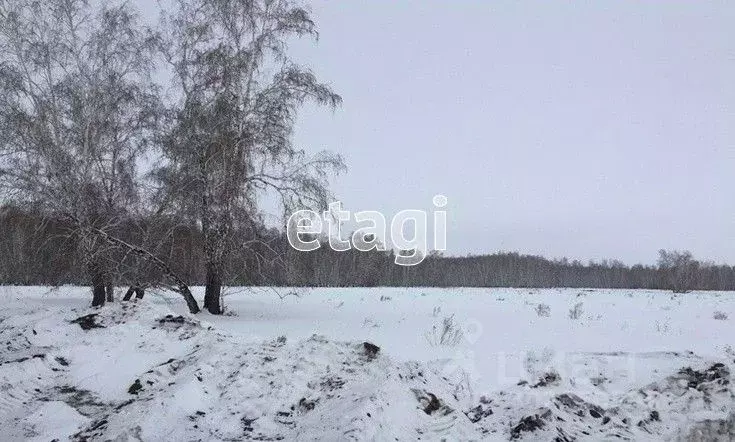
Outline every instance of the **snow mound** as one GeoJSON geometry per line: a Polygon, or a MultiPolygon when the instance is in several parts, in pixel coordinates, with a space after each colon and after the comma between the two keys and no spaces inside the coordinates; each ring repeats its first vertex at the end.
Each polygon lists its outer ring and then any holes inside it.
{"type": "Polygon", "coordinates": [[[525,382],[482,401],[485,407],[499,410],[494,414],[488,414],[477,421],[484,433],[492,433],[510,425],[509,439],[570,441],[579,440],[691,440],[726,441],[735,440],[734,412],[735,394],[732,389],[730,369],[722,363],[715,363],[698,371],[688,366],[658,381],[616,397],[609,397],[604,407],[589,399],[602,394],[560,381],[554,376],[546,376],[538,383],[533,385],[525,382]],[[554,385],[542,381],[550,377],[554,378],[554,385]]]}
{"type": "MultiPolygon", "coordinates": [[[[395,363],[375,345],[367,342],[338,342],[319,336],[291,343],[284,337],[258,344],[245,344],[236,336],[215,330],[194,318],[174,315],[164,307],[143,303],[127,303],[92,311],[50,312],[46,315],[30,315],[27,322],[16,321],[9,327],[3,323],[2,336],[21,343],[2,353],[0,380],[6,400],[0,401],[0,428],[41,428],[33,434],[47,435],[37,422],[51,404],[63,405],[76,415],[55,429],[77,440],[343,440],[440,438],[477,439],[477,430],[462,412],[452,386],[427,367],[417,363],[395,363]]],[[[12,436],[21,439],[31,434],[18,429],[12,436]]]]}
{"type": "Polygon", "coordinates": [[[4,440],[190,440],[556,440],[730,440],[735,436],[731,368],[723,363],[681,358],[694,362],[669,373],[643,387],[617,394],[606,392],[604,382],[580,383],[586,372],[576,379],[565,379],[553,371],[476,399],[467,377],[448,375],[440,363],[396,362],[379,347],[380,343],[336,341],[323,336],[291,341],[283,337],[260,343],[245,342],[239,335],[223,332],[193,316],[174,314],[168,307],[147,302],[128,302],[93,310],[43,306],[4,318],[0,324],[0,428],[4,440]]]}

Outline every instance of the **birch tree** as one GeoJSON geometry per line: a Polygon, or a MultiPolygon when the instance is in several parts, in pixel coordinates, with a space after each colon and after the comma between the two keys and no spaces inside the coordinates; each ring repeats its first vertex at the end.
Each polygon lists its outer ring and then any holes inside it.
{"type": "Polygon", "coordinates": [[[295,207],[324,208],[328,200],[327,180],[331,172],[337,172],[344,167],[340,156],[323,152],[311,157],[292,144],[292,132],[297,110],[308,100],[334,109],[342,100],[328,85],[319,82],[310,70],[293,62],[287,54],[287,42],[294,37],[317,37],[317,31],[308,11],[297,3],[289,0],[175,0],[172,10],[164,12],[164,40],[161,48],[171,68],[177,100],[170,105],[174,118],[163,147],[165,163],[156,174],[167,190],[167,194],[175,196],[179,212],[201,231],[205,258],[206,280],[204,307],[214,314],[222,313],[221,297],[227,254],[246,245],[232,233],[261,223],[258,198],[264,192],[270,192],[280,199],[285,214],[295,207]]]}
{"type": "Polygon", "coordinates": [[[136,13],[125,3],[96,5],[84,0],[0,0],[0,184],[5,201],[36,210],[48,216],[64,218],[70,224],[93,290],[93,306],[103,305],[111,283],[107,269],[107,256],[113,249],[130,245],[114,239],[115,228],[129,216],[139,210],[141,205],[139,159],[148,148],[157,129],[161,108],[157,89],[150,79],[156,40],[139,25],[136,13]]]}

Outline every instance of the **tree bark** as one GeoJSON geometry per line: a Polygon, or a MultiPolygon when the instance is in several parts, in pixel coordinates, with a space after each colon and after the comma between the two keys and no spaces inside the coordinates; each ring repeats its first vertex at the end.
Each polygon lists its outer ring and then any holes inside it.
{"type": "Polygon", "coordinates": [[[129,288],[124,296],[123,301],[129,301],[132,297],[132,296],[135,292],[135,287],[133,286],[129,287],[129,288]]]}
{"type": "Polygon", "coordinates": [[[221,294],[221,288],[222,286],[220,272],[216,265],[212,264],[208,264],[207,269],[204,304],[204,308],[208,310],[212,314],[218,315],[222,313],[220,302],[221,294]]]}
{"type": "Polygon", "coordinates": [[[88,269],[91,279],[93,294],[92,307],[104,306],[106,298],[106,293],[104,279],[104,274],[99,263],[93,262],[88,263],[88,269]]]}
{"type": "Polygon", "coordinates": [[[123,299],[124,301],[128,301],[132,298],[133,294],[135,294],[135,298],[138,299],[143,299],[145,293],[145,289],[144,288],[140,286],[134,285],[135,286],[130,286],[125,295],[123,299]]]}
{"type": "Polygon", "coordinates": [[[114,302],[114,286],[110,283],[108,282],[105,286],[106,298],[106,302],[114,302]]]}
{"type": "Polygon", "coordinates": [[[191,313],[197,313],[200,311],[197,303],[190,290],[188,286],[182,283],[178,288],[178,292],[183,296],[191,313]]]}

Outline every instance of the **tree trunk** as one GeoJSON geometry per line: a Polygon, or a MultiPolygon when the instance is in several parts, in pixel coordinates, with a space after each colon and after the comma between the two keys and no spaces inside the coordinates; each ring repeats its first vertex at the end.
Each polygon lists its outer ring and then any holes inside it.
{"type": "Polygon", "coordinates": [[[99,263],[93,262],[88,264],[88,269],[91,279],[93,294],[92,306],[96,307],[105,305],[106,293],[104,278],[104,274],[99,263]]]}
{"type": "MultiPolygon", "coordinates": [[[[127,250],[141,256],[148,261],[152,263],[162,271],[165,277],[177,284],[177,292],[183,296],[191,314],[197,314],[200,310],[197,303],[183,279],[173,272],[167,264],[147,250],[137,246],[132,245],[118,238],[111,236],[105,232],[98,229],[92,229],[92,232],[111,244],[124,247],[127,250]]],[[[102,284],[102,298],[104,301],[104,284],[102,284]]]]}
{"type": "Polygon", "coordinates": [[[179,293],[183,296],[191,313],[194,314],[198,313],[200,311],[197,303],[190,290],[188,286],[182,283],[178,288],[179,293]]]}
{"type": "Polygon", "coordinates": [[[143,299],[145,293],[145,289],[142,287],[139,286],[135,288],[136,298],[137,299],[143,299]]]}
{"type": "Polygon", "coordinates": [[[106,302],[114,302],[114,288],[112,284],[108,282],[105,287],[106,297],[106,302]]]}
{"type": "Polygon", "coordinates": [[[135,293],[136,287],[134,286],[129,287],[129,288],[124,296],[123,301],[128,301],[133,297],[131,296],[135,293]]]}
{"type": "Polygon", "coordinates": [[[220,302],[222,284],[219,270],[215,264],[208,264],[207,269],[204,304],[204,308],[208,310],[212,314],[218,315],[222,313],[220,302]]]}

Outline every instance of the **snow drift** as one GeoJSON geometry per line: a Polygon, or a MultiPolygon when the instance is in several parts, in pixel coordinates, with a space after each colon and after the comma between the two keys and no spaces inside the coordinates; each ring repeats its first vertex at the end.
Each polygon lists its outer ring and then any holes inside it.
{"type": "Polygon", "coordinates": [[[447,370],[445,361],[409,362],[396,360],[375,342],[344,342],[318,335],[294,341],[283,336],[259,343],[247,342],[240,336],[153,302],[118,303],[101,309],[74,309],[52,303],[20,305],[2,310],[0,326],[0,425],[4,440],[222,440],[615,440],[732,440],[735,436],[731,361],[708,361],[688,352],[639,354],[638,359],[665,360],[669,371],[652,374],[658,378],[641,387],[622,392],[609,387],[615,383],[622,353],[579,353],[579,365],[591,367],[568,379],[548,367],[539,370],[536,376],[481,396],[474,393],[480,388],[459,370],[447,370]],[[609,370],[601,372],[594,360],[605,360],[609,370]]]}

